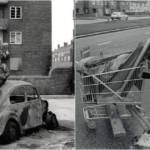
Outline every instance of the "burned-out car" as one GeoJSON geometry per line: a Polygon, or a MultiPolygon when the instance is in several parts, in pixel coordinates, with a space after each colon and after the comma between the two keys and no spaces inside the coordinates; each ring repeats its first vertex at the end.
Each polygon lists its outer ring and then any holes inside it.
{"type": "Polygon", "coordinates": [[[49,129],[57,128],[58,126],[58,122],[56,116],[56,115],[49,111],[48,110],[48,103],[46,100],[42,100],[39,95],[36,88],[30,83],[23,81],[7,80],[4,85],[0,88],[0,140],[4,143],[9,143],[19,139],[19,136],[27,130],[38,126],[45,125],[46,128],[49,129]]]}

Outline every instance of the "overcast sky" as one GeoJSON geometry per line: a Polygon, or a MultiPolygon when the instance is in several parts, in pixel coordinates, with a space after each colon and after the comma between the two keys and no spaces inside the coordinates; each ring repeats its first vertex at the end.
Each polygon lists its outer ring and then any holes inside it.
{"type": "Polygon", "coordinates": [[[58,44],[60,44],[60,46],[63,46],[64,42],[66,42],[70,43],[70,42],[73,38],[73,27],[74,29],[73,15],[74,1],[72,0],[52,0],[52,50],[56,49],[58,44]]]}

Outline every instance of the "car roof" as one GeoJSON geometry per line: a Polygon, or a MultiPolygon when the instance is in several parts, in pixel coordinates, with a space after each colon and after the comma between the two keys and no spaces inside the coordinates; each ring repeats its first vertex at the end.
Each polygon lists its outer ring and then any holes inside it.
{"type": "Polygon", "coordinates": [[[29,85],[33,85],[30,83],[25,81],[19,80],[8,80],[4,83],[5,84],[1,86],[0,89],[0,90],[5,91],[9,91],[17,87],[22,86],[29,85]]]}

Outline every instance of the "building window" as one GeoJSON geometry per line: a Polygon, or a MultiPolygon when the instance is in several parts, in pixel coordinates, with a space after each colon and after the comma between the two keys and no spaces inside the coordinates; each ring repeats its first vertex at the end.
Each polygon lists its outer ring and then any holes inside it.
{"type": "Polygon", "coordinates": [[[20,7],[16,7],[12,6],[14,7],[10,7],[10,19],[22,19],[22,8],[20,7]]]}
{"type": "Polygon", "coordinates": [[[68,61],[70,61],[70,56],[68,56],[68,61]]]}
{"type": "Polygon", "coordinates": [[[10,44],[22,44],[22,33],[20,32],[10,32],[10,44]]]}
{"type": "Polygon", "coordinates": [[[77,8],[76,11],[77,15],[79,12],[79,8],[77,8]]]}
{"type": "Polygon", "coordinates": [[[89,11],[86,7],[85,12],[85,13],[89,13],[89,11]]]}
{"type": "Polygon", "coordinates": [[[92,5],[95,5],[95,0],[93,0],[92,3],[92,5]]]}
{"type": "Polygon", "coordinates": [[[96,9],[94,7],[93,9],[93,13],[96,13],[96,9]]]}
{"type": "Polygon", "coordinates": [[[100,1],[100,4],[103,5],[103,1],[100,1]]]}

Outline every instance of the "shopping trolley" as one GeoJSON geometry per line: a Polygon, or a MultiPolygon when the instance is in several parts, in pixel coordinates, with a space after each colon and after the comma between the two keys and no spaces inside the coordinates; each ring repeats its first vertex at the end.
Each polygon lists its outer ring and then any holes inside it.
{"type": "MultiPolygon", "coordinates": [[[[148,39],[145,45],[139,44],[138,48],[134,51],[123,65],[117,70],[106,72],[94,74],[87,74],[80,71],[81,83],[81,98],[83,103],[90,105],[83,108],[83,112],[85,120],[87,124],[90,129],[94,129],[96,126],[95,120],[100,119],[110,119],[111,125],[113,130],[114,136],[121,136],[127,134],[123,126],[121,119],[126,119],[132,116],[136,117],[139,121],[145,130],[146,131],[150,131],[150,126],[149,122],[145,118],[145,111],[141,107],[141,97],[143,89],[144,84],[144,80],[141,75],[145,67],[143,63],[147,58],[149,54],[149,50],[150,40],[148,39]]],[[[98,63],[98,65],[103,65],[108,62],[103,60],[98,63]]],[[[111,59],[106,59],[109,60],[111,59]]]]}

